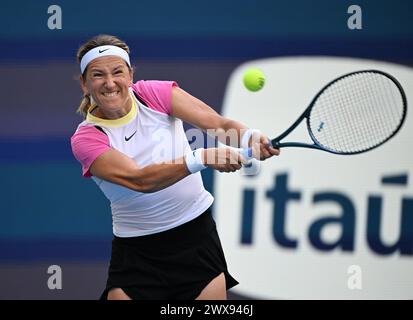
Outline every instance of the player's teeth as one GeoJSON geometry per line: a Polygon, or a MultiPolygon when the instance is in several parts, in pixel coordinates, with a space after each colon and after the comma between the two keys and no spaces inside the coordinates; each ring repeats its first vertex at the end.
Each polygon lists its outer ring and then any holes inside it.
{"type": "Polygon", "coordinates": [[[109,93],[104,93],[105,96],[112,97],[118,94],[118,92],[113,92],[109,93]]]}

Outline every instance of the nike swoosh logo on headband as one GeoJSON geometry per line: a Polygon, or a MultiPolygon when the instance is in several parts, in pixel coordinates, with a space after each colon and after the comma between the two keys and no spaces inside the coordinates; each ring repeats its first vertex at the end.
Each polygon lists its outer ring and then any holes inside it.
{"type": "Polygon", "coordinates": [[[101,53],[105,51],[109,50],[109,48],[108,48],[101,50],[99,48],[99,53],[101,53]]]}

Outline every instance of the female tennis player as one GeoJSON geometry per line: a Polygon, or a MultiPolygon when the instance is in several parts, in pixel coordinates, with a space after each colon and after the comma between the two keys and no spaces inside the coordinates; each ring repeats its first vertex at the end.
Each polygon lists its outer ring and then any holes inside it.
{"type": "Polygon", "coordinates": [[[253,147],[260,160],[279,154],[279,150],[270,147],[268,138],[256,130],[250,129],[238,122],[222,117],[206,104],[184,91],[173,81],[140,81],[134,83],[128,45],[114,36],[99,35],[80,47],[77,56],[81,71],[80,82],[84,97],[78,110],[85,118],[71,138],[72,152],[82,166],[83,177],[92,177],[110,202],[113,222],[112,252],[106,287],[100,299],[226,299],[226,291],[238,283],[229,273],[215,223],[209,210],[214,198],[204,188],[200,171],[208,167],[224,172],[233,172],[240,169],[245,160],[235,148],[200,148],[192,151],[184,131],[182,121],[187,122],[203,130],[214,129],[227,131],[233,129],[242,140],[241,145],[253,147]]]}

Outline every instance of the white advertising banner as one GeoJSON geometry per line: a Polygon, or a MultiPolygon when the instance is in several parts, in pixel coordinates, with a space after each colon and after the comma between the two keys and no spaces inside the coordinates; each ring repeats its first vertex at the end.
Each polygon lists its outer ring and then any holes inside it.
{"type": "MultiPolygon", "coordinates": [[[[233,292],[249,297],[261,299],[413,299],[413,191],[411,179],[413,175],[413,112],[409,109],[404,125],[396,136],[378,148],[363,154],[347,156],[309,149],[283,148],[280,155],[260,163],[258,174],[252,175],[214,173],[214,212],[230,271],[240,283],[233,292]]],[[[239,66],[230,77],[226,91],[222,112],[224,116],[241,121],[251,128],[258,128],[271,138],[278,136],[297,119],[324,85],[343,74],[359,70],[376,69],[389,73],[399,81],[405,90],[408,103],[413,101],[413,69],[405,66],[369,60],[327,57],[295,57],[267,59],[252,61],[239,66]],[[244,72],[251,67],[262,69],[267,79],[262,90],[255,92],[246,91],[242,80],[244,72]]],[[[305,123],[286,140],[310,142],[305,123]]]]}

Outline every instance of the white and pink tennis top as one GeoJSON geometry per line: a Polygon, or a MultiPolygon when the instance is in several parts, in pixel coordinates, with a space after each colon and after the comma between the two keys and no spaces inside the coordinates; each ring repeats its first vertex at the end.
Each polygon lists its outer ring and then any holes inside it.
{"type": "Polygon", "coordinates": [[[172,88],[178,84],[172,81],[146,81],[142,80],[135,83],[131,88],[131,94],[133,98],[133,106],[128,114],[119,119],[109,120],[98,118],[88,112],[86,119],[78,127],[71,139],[72,150],[75,157],[82,165],[83,176],[92,178],[110,201],[113,221],[113,233],[119,237],[128,237],[141,236],[161,232],[178,226],[195,218],[205,211],[213,202],[213,196],[204,188],[200,172],[188,176],[176,183],[162,190],[151,193],[141,193],[96,177],[91,174],[89,169],[94,160],[109,149],[113,148],[132,158],[141,167],[182,157],[190,150],[181,120],[172,116],[172,88]]]}

